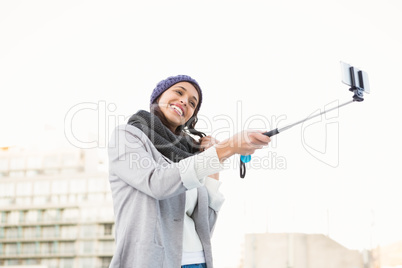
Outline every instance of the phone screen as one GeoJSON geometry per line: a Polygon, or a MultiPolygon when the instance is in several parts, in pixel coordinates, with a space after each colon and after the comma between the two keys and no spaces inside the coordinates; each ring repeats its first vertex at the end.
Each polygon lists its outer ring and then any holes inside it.
{"type": "MultiPolygon", "coordinates": [[[[355,85],[363,89],[364,92],[369,93],[370,91],[368,76],[366,72],[362,71],[355,67],[353,67],[354,71],[354,73],[355,85]]],[[[341,61],[341,66],[342,82],[347,85],[352,86],[352,78],[351,74],[350,69],[352,66],[349,64],[342,62],[341,61]]]]}

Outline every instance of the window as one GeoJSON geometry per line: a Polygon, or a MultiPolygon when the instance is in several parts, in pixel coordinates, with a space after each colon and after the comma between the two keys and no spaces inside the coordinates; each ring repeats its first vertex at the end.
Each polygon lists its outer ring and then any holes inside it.
{"type": "Polygon", "coordinates": [[[99,208],[95,207],[85,207],[81,209],[81,217],[84,221],[87,220],[96,220],[98,215],[99,208]]]}
{"type": "MultiPolygon", "coordinates": [[[[13,204],[14,200],[14,198],[8,197],[0,197],[0,206],[6,206],[12,204],[13,204]]],[[[2,217],[0,213],[0,218],[2,217]]]]}
{"type": "Polygon", "coordinates": [[[25,158],[23,157],[15,157],[10,159],[10,169],[13,170],[20,170],[25,168],[25,158]]]}
{"type": "Polygon", "coordinates": [[[65,221],[74,221],[78,220],[79,214],[79,213],[78,209],[72,208],[67,208],[69,209],[64,209],[62,212],[62,220],[65,221]]]}
{"type": "Polygon", "coordinates": [[[1,187],[0,188],[0,197],[10,197],[15,195],[15,183],[2,183],[1,187]]]}
{"type": "Polygon", "coordinates": [[[56,180],[52,182],[52,194],[59,194],[68,193],[68,181],[64,180],[56,180]]]}
{"type": "Polygon", "coordinates": [[[23,243],[22,246],[22,253],[28,255],[32,255],[36,253],[36,244],[34,243],[23,243]]]}
{"type": "Polygon", "coordinates": [[[42,265],[47,267],[48,268],[57,268],[59,267],[58,260],[59,259],[50,258],[48,259],[42,259],[41,264],[42,265]]]}
{"type": "Polygon", "coordinates": [[[104,227],[104,235],[107,236],[112,235],[113,224],[105,224],[104,227]]]}
{"type": "Polygon", "coordinates": [[[102,202],[104,199],[104,194],[102,193],[91,193],[93,194],[88,194],[88,201],[95,202],[102,202]]]}
{"type": "Polygon", "coordinates": [[[80,258],[79,261],[79,266],[77,267],[84,268],[93,267],[93,259],[91,258],[80,258]]]}
{"type": "Polygon", "coordinates": [[[104,257],[106,258],[101,258],[101,268],[108,268],[110,264],[111,260],[111,258],[110,258],[104,257]]]}
{"type": "Polygon", "coordinates": [[[106,180],[102,178],[93,178],[88,180],[88,191],[93,192],[101,192],[105,191],[105,185],[106,180]]]}
{"type": "Polygon", "coordinates": [[[41,169],[42,167],[42,158],[39,156],[31,156],[27,158],[27,169],[41,169]]]}
{"type": "Polygon", "coordinates": [[[73,193],[85,193],[86,191],[86,180],[82,179],[77,179],[75,180],[71,180],[70,183],[70,192],[73,193]]]}
{"type": "Polygon", "coordinates": [[[31,195],[32,193],[32,183],[30,182],[20,182],[18,183],[17,184],[17,192],[19,196],[24,196],[31,195]]]}
{"type": "Polygon", "coordinates": [[[74,266],[74,259],[72,258],[62,258],[60,259],[60,263],[59,267],[62,268],[73,268],[74,266]]]}
{"type": "Polygon", "coordinates": [[[82,194],[77,194],[76,197],[76,202],[83,202],[87,201],[87,194],[85,193],[80,193],[82,194]]]}
{"type": "Polygon", "coordinates": [[[83,241],[81,244],[81,253],[85,254],[89,254],[94,252],[94,242],[92,241],[83,241]]]}
{"type": "Polygon", "coordinates": [[[23,196],[25,197],[17,197],[15,200],[15,204],[20,205],[30,205],[31,203],[31,197],[27,196],[23,196]]]}
{"type": "Polygon", "coordinates": [[[79,155],[78,155],[74,153],[66,153],[62,155],[61,158],[62,165],[68,167],[73,167],[78,165],[79,161],[79,155]]]}
{"type": "Polygon", "coordinates": [[[19,223],[24,223],[25,222],[25,218],[26,214],[27,211],[19,211],[19,215],[20,213],[19,218],[19,223]]]}
{"type": "Polygon", "coordinates": [[[114,219],[114,214],[113,207],[111,206],[105,206],[103,210],[99,212],[98,219],[106,221],[113,221],[114,219]]]}
{"type": "Polygon", "coordinates": [[[3,158],[1,159],[0,160],[0,171],[6,171],[10,168],[8,166],[9,164],[9,160],[7,158],[3,158]]]}
{"type": "Polygon", "coordinates": [[[43,195],[41,196],[35,196],[33,199],[33,204],[38,205],[42,205],[47,203],[47,201],[48,197],[43,195]]]}
{"type": "Polygon", "coordinates": [[[42,238],[52,238],[56,236],[55,233],[55,227],[53,226],[43,226],[42,229],[42,238]]]}
{"type": "Polygon", "coordinates": [[[26,173],[26,177],[34,177],[38,175],[39,173],[39,171],[37,170],[27,170],[26,173]]]}
{"type": "Polygon", "coordinates": [[[38,221],[38,211],[34,210],[30,210],[26,212],[25,217],[25,222],[28,223],[34,223],[38,221]]]}
{"type": "Polygon", "coordinates": [[[52,221],[59,221],[60,219],[60,211],[57,209],[47,209],[49,210],[45,210],[43,214],[43,221],[47,222],[52,221]]]}
{"type": "Polygon", "coordinates": [[[15,243],[11,243],[7,244],[3,244],[5,245],[5,254],[6,256],[17,255],[17,244],[15,243]]]}
{"type": "Polygon", "coordinates": [[[59,162],[58,155],[48,155],[44,157],[43,162],[43,168],[46,169],[51,169],[58,168],[59,166],[59,162]]]}
{"type": "Polygon", "coordinates": [[[52,253],[52,249],[53,243],[51,242],[42,242],[40,245],[41,250],[41,254],[43,254],[47,255],[52,253]]]}
{"type": "Polygon", "coordinates": [[[25,239],[29,239],[36,238],[36,235],[37,231],[36,227],[25,227],[23,231],[23,236],[25,239]]]}
{"type": "Polygon", "coordinates": [[[39,264],[39,260],[37,259],[27,259],[21,264],[28,265],[34,265],[39,264]]]}
{"type": "Polygon", "coordinates": [[[31,199],[30,195],[32,194],[32,183],[28,182],[19,182],[21,183],[17,183],[17,185],[16,190],[18,195],[16,199],[16,204],[19,205],[27,205],[31,204],[31,199]]]}
{"type": "Polygon", "coordinates": [[[74,254],[75,252],[75,246],[74,242],[61,242],[60,245],[60,253],[63,254],[74,254]]]}
{"type": "Polygon", "coordinates": [[[38,222],[42,222],[43,220],[43,218],[44,210],[37,210],[37,218],[38,222]]]}
{"type": "Polygon", "coordinates": [[[50,182],[48,181],[36,181],[34,185],[34,194],[37,195],[49,195],[50,193],[50,182]]]}
{"type": "Polygon", "coordinates": [[[24,173],[25,175],[24,171],[13,171],[9,172],[9,177],[16,178],[24,177],[24,173]]]}
{"type": "Polygon", "coordinates": [[[59,197],[59,200],[58,200],[60,204],[64,204],[68,203],[68,194],[65,194],[57,196],[59,197]]]}
{"type": "Polygon", "coordinates": [[[6,223],[11,224],[17,224],[19,220],[19,211],[11,211],[8,215],[8,222],[6,223]]]}
{"type": "Polygon", "coordinates": [[[114,241],[101,241],[100,243],[101,249],[101,253],[104,254],[113,254],[114,250],[114,241]]]}
{"type": "Polygon", "coordinates": [[[2,211],[0,214],[1,220],[0,222],[3,224],[7,223],[7,220],[9,212],[5,211],[2,211]]]}
{"type": "Polygon", "coordinates": [[[9,260],[5,260],[6,267],[7,266],[16,265],[20,264],[20,261],[17,259],[7,259],[9,260]]]}
{"type": "Polygon", "coordinates": [[[77,238],[77,227],[75,226],[61,226],[61,237],[64,238],[77,238]]]}
{"type": "Polygon", "coordinates": [[[6,230],[6,237],[7,239],[11,239],[18,238],[18,228],[14,227],[10,227],[12,228],[8,228],[4,229],[6,230]]]}
{"type": "Polygon", "coordinates": [[[81,229],[81,237],[94,237],[96,234],[96,226],[94,225],[82,225],[80,229],[81,229]]]}

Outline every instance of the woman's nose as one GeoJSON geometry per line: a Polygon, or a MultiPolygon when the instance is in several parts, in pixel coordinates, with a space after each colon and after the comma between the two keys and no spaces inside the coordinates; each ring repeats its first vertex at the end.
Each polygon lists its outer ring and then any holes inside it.
{"type": "Polygon", "coordinates": [[[187,104],[187,102],[186,102],[182,100],[181,99],[181,103],[186,106],[187,104]]]}

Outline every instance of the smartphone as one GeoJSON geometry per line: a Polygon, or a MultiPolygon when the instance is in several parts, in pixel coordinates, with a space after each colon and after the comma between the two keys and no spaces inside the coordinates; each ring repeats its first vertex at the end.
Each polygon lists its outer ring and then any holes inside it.
{"type": "Polygon", "coordinates": [[[367,73],[357,68],[352,66],[349,64],[340,61],[341,65],[342,81],[343,83],[352,87],[354,86],[358,87],[364,91],[366,93],[370,93],[370,89],[369,84],[368,77],[367,73]]]}

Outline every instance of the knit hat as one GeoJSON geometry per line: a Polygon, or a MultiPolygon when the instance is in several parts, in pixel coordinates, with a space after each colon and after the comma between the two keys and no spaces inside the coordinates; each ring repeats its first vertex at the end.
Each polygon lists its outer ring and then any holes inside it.
{"type": "Polygon", "coordinates": [[[179,83],[180,82],[189,82],[195,86],[199,91],[199,95],[198,109],[200,108],[202,100],[202,92],[200,87],[196,80],[195,80],[189,76],[185,75],[176,75],[178,76],[173,76],[169,77],[166,79],[159,82],[156,87],[153,91],[150,100],[150,104],[154,103],[157,98],[164,92],[169,88],[175,84],[179,83]]]}

